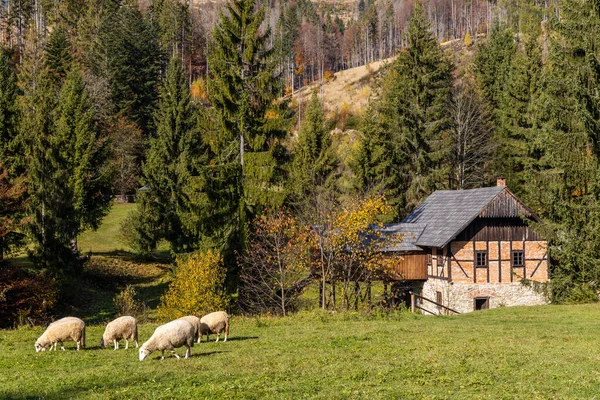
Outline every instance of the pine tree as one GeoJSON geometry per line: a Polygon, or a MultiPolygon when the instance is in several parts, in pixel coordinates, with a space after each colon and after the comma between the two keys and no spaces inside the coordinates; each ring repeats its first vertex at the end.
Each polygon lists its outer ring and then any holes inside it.
{"type": "Polygon", "coordinates": [[[528,183],[528,171],[535,168],[537,160],[536,138],[539,127],[537,121],[538,117],[536,108],[539,100],[539,81],[542,68],[541,48],[537,40],[537,35],[526,36],[521,50],[517,51],[513,58],[502,93],[499,97],[498,106],[496,113],[496,128],[495,141],[498,145],[494,160],[493,170],[496,176],[503,176],[507,178],[507,184],[515,194],[527,200],[525,187],[528,183]]]}
{"type": "Polygon", "coordinates": [[[73,228],[70,232],[73,250],[77,249],[76,243],[78,234],[88,228],[97,229],[102,218],[108,213],[112,200],[111,191],[112,175],[107,166],[109,155],[108,138],[99,132],[94,116],[94,106],[89,96],[81,74],[76,70],[72,70],[66,77],[60,93],[58,106],[55,111],[56,124],[55,133],[55,145],[58,149],[61,164],[68,172],[67,186],[73,210],[69,217],[72,221],[73,228]]]}
{"type": "Polygon", "coordinates": [[[371,195],[384,195],[393,212],[387,218],[393,220],[402,204],[403,198],[399,190],[401,186],[400,177],[397,172],[399,168],[399,161],[394,150],[392,132],[380,123],[382,119],[380,112],[373,103],[366,110],[360,125],[361,133],[359,149],[355,161],[351,166],[352,170],[357,178],[357,186],[361,194],[367,197],[371,195]]]}
{"type": "Polygon", "coordinates": [[[495,19],[488,39],[484,42],[478,42],[477,49],[474,59],[474,72],[477,82],[485,97],[492,107],[498,107],[504,88],[504,84],[507,82],[511,64],[516,48],[512,32],[506,26],[495,19]]]}
{"type": "Polygon", "coordinates": [[[30,252],[31,257],[35,264],[41,267],[63,272],[73,270],[76,266],[75,258],[70,246],[72,233],[75,229],[73,220],[69,218],[73,213],[73,206],[68,188],[69,172],[60,156],[61,150],[56,141],[54,111],[57,99],[51,76],[45,64],[40,40],[35,31],[31,28],[20,76],[20,86],[23,93],[19,101],[22,118],[19,129],[23,139],[21,148],[27,169],[27,187],[29,199],[28,209],[29,219],[27,226],[27,231],[34,245],[30,252]]]}
{"type": "Polygon", "coordinates": [[[295,156],[291,165],[290,176],[290,185],[292,189],[292,196],[295,203],[300,204],[306,202],[309,198],[314,196],[318,190],[332,189],[337,163],[337,158],[332,148],[332,141],[331,136],[325,127],[325,119],[322,108],[321,101],[314,91],[305,113],[305,117],[299,130],[297,143],[294,149],[295,156]]]}
{"type": "Polygon", "coordinates": [[[398,172],[403,183],[402,189],[404,200],[399,202],[401,208],[398,210],[401,217],[411,210],[434,190],[447,187],[450,176],[448,134],[451,122],[447,107],[451,83],[452,66],[431,34],[430,26],[425,17],[422,5],[419,1],[410,20],[406,35],[407,49],[399,53],[384,81],[380,107],[384,129],[389,129],[394,136],[396,157],[401,165],[398,172]]]}
{"type": "MultiPolygon", "coordinates": [[[[170,61],[163,84],[160,89],[160,102],[155,116],[157,129],[155,135],[151,138],[146,161],[143,166],[144,184],[150,189],[141,194],[139,200],[145,213],[159,217],[160,237],[153,239],[148,246],[149,250],[161,236],[169,241],[174,251],[180,251],[195,244],[190,229],[186,229],[186,220],[184,216],[188,211],[188,200],[186,196],[186,188],[193,173],[193,164],[201,149],[196,130],[196,121],[182,64],[178,56],[173,56],[170,61]]],[[[143,214],[139,213],[137,226],[141,232],[150,232],[148,224],[143,214]]],[[[152,219],[152,225],[157,223],[152,219]]]]}
{"type": "Polygon", "coordinates": [[[19,114],[17,99],[18,88],[16,75],[7,53],[1,51],[0,56],[0,158],[6,171],[13,177],[23,172],[23,160],[19,153],[20,140],[18,128],[19,114]]]}
{"type": "Polygon", "coordinates": [[[218,208],[232,211],[221,214],[226,219],[210,225],[218,226],[228,232],[225,241],[231,243],[238,241],[236,247],[244,246],[248,221],[248,212],[259,209],[267,204],[277,206],[284,201],[282,159],[285,154],[279,142],[286,132],[283,120],[285,115],[285,104],[276,101],[281,92],[281,82],[278,71],[277,47],[270,48],[270,28],[262,29],[265,13],[265,6],[257,7],[255,0],[231,0],[226,7],[226,12],[220,12],[220,22],[215,27],[207,58],[209,71],[208,84],[209,99],[214,108],[214,120],[219,130],[210,140],[212,151],[215,155],[214,167],[208,168],[206,175],[208,180],[217,179],[208,186],[225,189],[228,194],[225,198],[229,200],[226,206],[220,198],[218,208]]]}
{"type": "Polygon", "coordinates": [[[72,61],[71,48],[65,30],[59,27],[52,32],[48,38],[45,50],[45,55],[46,65],[54,81],[57,88],[59,88],[64,80],[70,68],[70,65],[72,61]]]}
{"type": "Polygon", "coordinates": [[[126,0],[118,7],[105,6],[97,37],[91,56],[88,60],[88,66],[96,75],[107,79],[109,83],[112,101],[115,106],[117,114],[126,117],[137,124],[147,136],[153,130],[153,115],[155,110],[157,98],[157,84],[163,59],[157,39],[158,34],[155,26],[148,21],[140,11],[136,1],[126,0]]]}

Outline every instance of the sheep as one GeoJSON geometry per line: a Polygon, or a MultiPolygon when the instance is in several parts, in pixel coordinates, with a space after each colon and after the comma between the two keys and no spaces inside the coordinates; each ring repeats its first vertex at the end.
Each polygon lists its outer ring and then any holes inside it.
{"type": "Polygon", "coordinates": [[[202,339],[203,335],[207,335],[207,342],[210,340],[208,336],[212,333],[217,333],[217,338],[216,342],[219,342],[220,334],[223,330],[225,333],[225,337],[224,342],[226,342],[229,334],[229,317],[226,312],[221,311],[208,314],[204,316],[200,319],[200,331],[198,343],[202,339]]]}
{"type": "Polygon", "coordinates": [[[74,317],[66,317],[50,324],[44,333],[39,337],[35,343],[35,352],[44,351],[48,348],[56,350],[58,342],[61,344],[61,350],[65,350],[63,342],[71,339],[77,343],[77,350],[80,350],[81,347],[85,347],[85,323],[81,319],[74,317]]]}
{"type": "Polygon", "coordinates": [[[179,318],[179,319],[187,321],[191,323],[194,328],[194,336],[197,340],[197,343],[200,343],[201,336],[200,333],[200,320],[197,316],[189,315],[191,316],[186,316],[179,318]]]}
{"type": "Polygon", "coordinates": [[[130,340],[135,341],[136,348],[138,348],[138,335],[137,322],[135,318],[130,316],[123,316],[114,320],[107,324],[105,331],[100,341],[100,346],[103,350],[108,343],[114,342],[114,351],[119,348],[119,339],[125,339],[126,344],[125,349],[128,350],[128,341],[130,340]]]}
{"type": "Polygon", "coordinates": [[[191,349],[194,343],[194,327],[188,322],[184,320],[175,320],[157,327],[153,335],[139,348],[139,360],[142,361],[150,354],[155,351],[161,351],[161,359],[164,359],[164,350],[170,350],[178,359],[180,358],[173,349],[183,346],[187,348],[185,356],[186,359],[191,356],[191,349]]]}

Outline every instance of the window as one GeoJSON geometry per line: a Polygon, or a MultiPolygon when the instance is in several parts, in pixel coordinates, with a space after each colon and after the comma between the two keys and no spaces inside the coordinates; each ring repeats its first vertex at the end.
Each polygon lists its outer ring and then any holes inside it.
{"type": "Polygon", "coordinates": [[[440,291],[436,291],[436,301],[437,303],[442,304],[442,292],[440,291]]]}
{"type": "Polygon", "coordinates": [[[479,298],[475,298],[474,301],[474,309],[477,310],[489,309],[489,297],[481,297],[479,298]]]}
{"type": "Polygon", "coordinates": [[[475,261],[475,266],[478,267],[487,267],[487,251],[476,251],[475,256],[476,256],[475,261]]]}
{"type": "Polygon", "coordinates": [[[521,250],[517,251],[513,251],[512,254],[512,266],[515,267],[523,267],[524,265],[524,252],[521,250]]]}

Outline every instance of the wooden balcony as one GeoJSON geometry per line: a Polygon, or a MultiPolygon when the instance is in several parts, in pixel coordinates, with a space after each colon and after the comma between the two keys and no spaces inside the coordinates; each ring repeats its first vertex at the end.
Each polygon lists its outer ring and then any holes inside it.
{"type": "Polygon", "coordinates": [[[388,278],[392,280],[428,280],[427,267],[427,255],[423,253],[413,254],[407,254],[393,253],[389,256],[391,261],[391,270],[388,274],[388,278]]]}

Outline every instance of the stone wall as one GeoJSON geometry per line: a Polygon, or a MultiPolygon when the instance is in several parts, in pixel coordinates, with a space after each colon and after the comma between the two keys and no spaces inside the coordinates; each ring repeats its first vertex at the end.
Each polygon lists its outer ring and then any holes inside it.
{"type": "MultiPolygon", "coordinates": [[[[441,292],[442,300],[442,304],[459,312],[464,313],[474,311],[474,299],[489,297],[489,308],[495,308],[503,306],[526,306],[547,304],[547,301],[542,294],[536,293],[531,287],[527,287],[518,282],[508,283],[464,283],[450,282],[446,280],[436,279],[429,278],[423,285],[421,295],[431,300],[436,301],[437,297],[437,292],[441,292]]],[[[445,311],[431,303],[424,301],[420,306],[436,314],[444,314],[445,311]]]]}

